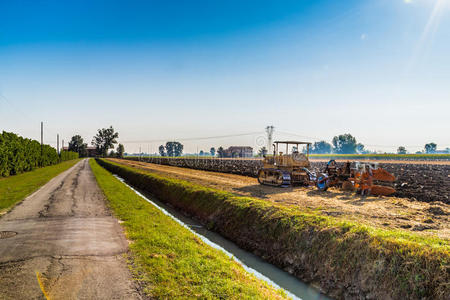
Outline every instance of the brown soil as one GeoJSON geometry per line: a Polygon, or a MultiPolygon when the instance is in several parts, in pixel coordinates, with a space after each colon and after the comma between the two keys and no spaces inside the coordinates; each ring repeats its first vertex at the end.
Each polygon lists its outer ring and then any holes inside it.
{"type": "MultiPolygon", "coordinates": [[[[443,161],[445,160],[440,161],[436,160],[381,160],[375,159],[377,160],[371,159],[336,159],[336,162],[356,161],[365,162],[377,162],[381,164],[416,164],[437,165],[450,165],[450,161],[448,160],[443,161]]],[[[331,159],[322,159],[310,158],[310,161],[315,162],[327,162],[331,159]]]]}
{"type": "Polygon", "coordinates": [[[284,205],[317,211],[324,215],[328,215],[382,228],[394,228],[419,233],[425,235],[433,235],[446,239],[450,239],[450,206],[440,202],[428,203],[410,200],[406,198],[388,197],[377,197],[373,196],[363,197],[353,193],[331,188],[326,192],[318,192],[315,187],[278,188],[260,185],[255,178],[245,176],[223,173],[205,171],[134,161],[114,159],[114,161],[127,165],[146,170],[165,176],[185,180],[206,186],[231,192],[241,195],[256,197],[284,205]]]}

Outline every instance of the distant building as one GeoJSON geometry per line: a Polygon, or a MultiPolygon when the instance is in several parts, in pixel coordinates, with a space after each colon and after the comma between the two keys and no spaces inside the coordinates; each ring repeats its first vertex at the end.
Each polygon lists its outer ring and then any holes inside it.
{"type": "MultiPolygon", "coordinates": [[[[88,157],[96,157],[98,155],[97,152],[96,147],[89,147],[89,145],[86,149],[88,154],[88,157]]],[[[64,151],[68,151],[68,147],[63,147],[62,150],[64,151]]]]}
{"type": "Polygon", "coordinates": [[[253,148],[248,146],[232,146],[225,150],[224,149],[223,157],[230,158],[238,158],[238,157],[242,158],[249,157],[253,157],[253,148]]]}

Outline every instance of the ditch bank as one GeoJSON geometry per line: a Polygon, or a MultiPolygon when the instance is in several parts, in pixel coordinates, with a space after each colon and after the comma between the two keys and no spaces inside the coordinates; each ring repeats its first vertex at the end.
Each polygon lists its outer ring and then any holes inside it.
{"type": "Polygon", "coordinates": [[[236,196],[230,193],[208,188],[180,180],[166,178],[104,160],[98,160],[102,166],[125,179],[134,186],[152,194],[160,200],[197,219],[208,228],[234,242],[240,247],[287,271],[303,281],[320,287],[322,292],[334,298],[375,299],[381,298],[444,299],[449,293],[449,244],[445,241],[394,231],[381,230],[310,213],[305,213],[276,205],[254,198],[236,196]]]}
{"type": "MultiPolygon", "coordinates": [[[[395,175],[398,178],[395,184],[396,192],[393,196],[407,198],[427,202],[440,201],[450,205],[450,165],[430,164],[387,163],[381,163],[380,166],[395,175]]],[[[259,169],[262,167],[262,161],[257,159],[245,159],[191,158],[143,157],[126,157],[125,159],[180,167],[202,170],[236,174],[245,176],[256,177],[259,169]]],[[[324,171],[327,162],[319,162],[312,160],[311,164],[313,171],[324,171]]]]}

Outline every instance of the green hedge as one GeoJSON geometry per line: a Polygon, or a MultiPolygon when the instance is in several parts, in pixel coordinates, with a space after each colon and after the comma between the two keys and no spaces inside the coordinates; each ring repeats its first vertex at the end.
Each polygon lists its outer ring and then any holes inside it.
{"type": "Polygon", "coordinates": [[[5,177],[10,175],[14,175],[33,170],[38,167],[42,167],[56,164],[63,160],[73,159],[78,157],[73,154],[73,152],[67,153],[61,153],[65,156],[60,158],[57,153],[56,149],[48,145],[43,145],[42,150],[42,157],[41,154],[41,146],[39,142],[35,140],[24,138],[13,133],[3,131],[0,135],[0,177],[5,177]]]}
{"type": "Polygon", "coordinates": [[[295,209],[281,206],[256,198],[242,197],[227,192],[205,187],[181,180],[171,179],[103,160],[99,160],[100,164],[112,172],[118,174],[139,189],[152,193],[160,200],[194,216],[210,228],[236,243],[243,248],[256,253],[272,263],[294,274],[304,281],[318,283],[325,292],[334,298],[362,298],[366,297],[382,299],[445,299],[450,293],[449,262],[450,258],[448,241],[430,237],[425,237],[401,231],[379,229],[295,209]]]}

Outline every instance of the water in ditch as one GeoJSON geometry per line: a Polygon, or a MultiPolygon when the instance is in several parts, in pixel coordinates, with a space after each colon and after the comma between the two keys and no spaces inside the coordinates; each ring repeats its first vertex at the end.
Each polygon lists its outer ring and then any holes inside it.
{"type": "Polygon", "coordinates": [[[286,294],[294,299],[313,300],[324,300],[329,298],[322,294],[315,288],[304,283],[295,277],[281,269],[263,260],[259,257],[251,253],[240,248],[232,242],[224,238],[220,235],[205,228],[198,222],[185,216],[169,206],[151,197],[145,195],[126,183],[120,176],[113,175],[126,185],[142,198],[153,205],[165,214],[192,232],[207,244],[224,252],[225,254],[234,259],[244,267],[244,269],[253,274],[257,277],[265,281],[274,287],[284,290],[286,294]]]}

